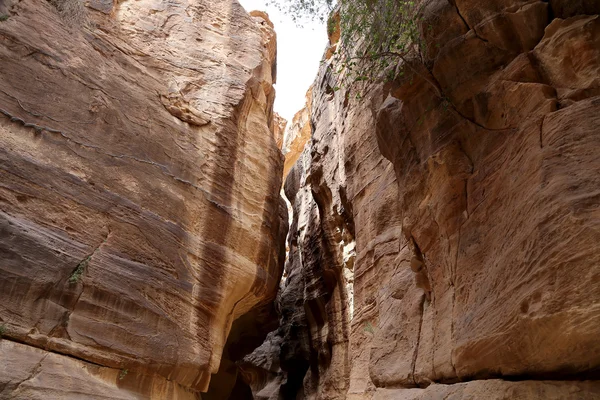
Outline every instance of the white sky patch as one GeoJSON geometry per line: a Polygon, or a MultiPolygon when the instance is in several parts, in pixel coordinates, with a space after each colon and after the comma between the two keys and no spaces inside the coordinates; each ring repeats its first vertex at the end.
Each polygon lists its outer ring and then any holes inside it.
{"type": "Polygon", "coordinates": [[[266,5],[264,0],[238,0],[248,12],[254,10],[266,11],[274,25],[277,34],[278,48],[278,56],[275,111],[290,122],[294,114],[304,106],[306,92],[315,79],[321,58],[325,50],[328,39],[325,24],[317,21],[304,23],[301,28],[297,26],[290,17],[278,11],[275,7],[266,5]]]}

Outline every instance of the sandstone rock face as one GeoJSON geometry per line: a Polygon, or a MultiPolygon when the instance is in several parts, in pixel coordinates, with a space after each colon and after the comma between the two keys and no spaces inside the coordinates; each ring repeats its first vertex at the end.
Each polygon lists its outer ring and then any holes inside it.
{"type": "Polygon", "coordinates": [[[273,118],[272,125],[272,129],[277,145],[280,150],[283,148],[284,135],[286,130],[287,124],[287,120],[276,113],[274,113],[273,118]]]}
{"type": "Polygon", "coordinates": [[[423,63],[403,64],[404,78],[383,84],[360,84],[333,91],[335,65],[326,60],[316,78],[312,93],[311,138],[286,180],[285,189],[294,211],[288,242],[287,280],[277,299],[281,325],[245,362],[245,376],[258,399],[599,399],[600,336],[600,221],[599,206],[600,92],[600,18],[593,2],[432,0],[424,5],[423,36],[426,42],[423,63]]]}
{"type": "Polygon", "coordinates": [[[1,340],[0,345],[0,358],[3,362],[0,379],[0,398],[5,399],[39,400],[56,399],[112,399],[123,400],[156,399],[193,400],[197,398],[194,392],[186,390],[180,386],[162,377],[143,375],[138,375],[133,371],[103,367],[7,340],[1,340]]]}
{"type": "Polygon", "coordinates": [[[278,148],[273,110],[276,44],[272,25],[265,15],[249,16],[236,1],[91,1],[84,21],[75,25],[46,1],[23,0],[2,3],[2,12],[9,17],[0,23],[0,324],[3,334],[0,373],[1,398],[64,398],[78,387],[76,398],[191,398],[208,388],[211,373],[217,373],[227,338],[235,320],[270,303],[275,295],[283,265],[287,222],[285,206],[279,197],[283,158],[278,148]]]}
{"type": "Polygon", "coordinates": [[[449,385],[434,384],[425,389],[378,389],[373,398],[375,400],[418,400],[445,399],[449,400],[470,399],[485,399],[493,400],[516,399],[522,400],[539,399],[555,400],[564,399],[596,399],[600,397],[600,387],[597,383],[588,381],[530,381],[510,382],[499,380],[487,380],[449,385]]]}
{"type": "Polygon", "coordinates": [[[307,92],[305,106],[295,114],[290,124],[285,132],[284,139],[283,148],[282,150],[285,157],[284,168],[284,173],[283,178],[287,177],[290,171],[300,157],[307,143],[310,139],[312,134],[312,129],[310,121],[312,102],[312,86],[307,92]]]}

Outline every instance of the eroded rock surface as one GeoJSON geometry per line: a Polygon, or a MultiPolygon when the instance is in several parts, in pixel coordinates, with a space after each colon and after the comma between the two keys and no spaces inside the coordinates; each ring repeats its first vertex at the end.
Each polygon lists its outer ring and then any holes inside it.
{"type": "Polygon", "coordinates": [[[103,367],[26,345],[3,339],[0,343],[0,358],[2,362],[0,382],[0,398],[18,400],[77,399],[111,399],[122,400],[155,399],[193,400],[197,398],[195,393],[165,378],[157,376],[140,375],[126,369],[121,370],[103,367]]]}
{"type": "Polygon", "coordinates": [[[276,139],[277,144],[279,149],[282,149],[283,145],[285,131],[287,126],[287,120],[276,113],[274,113],[273,118],[272,126],[273,126],[272,130],[276,139]]]}
{"type": "Polygon", "coordinates": [[[526,380],[518,382],[510,382],[494,379],[482,381],[476,381],[451,385],[434,384],[425,389],[378,389],[372,400],[419,400],[442,399],[446,400],[479,399],[499,400],[510,399],[528,400],[535,399],[555,400],[564,399],[596,399],[600,397],[600,387],[597,383],[588,381],[532,381],[526,380]]]}
{"type": "Polygon", "coordinates": [[[595,2],[431,0],[424,5],[423,35],[427,52],[404,70],[403,78],[383,84],[359,84],[332,91],[337,80],[333,58],[325,60],[314,83],[310,116],[312,136],[284,185],[295,214],[287,244],[290,249],[285,286],[278,297],[281,326],[246,361],[246,379],[259,399],[593,399],[599,398],[600,335],[600,217],[598,213],[600,187],[598,151],[600,147],[600,17],[595,2]]]}
{"type": "Polygon", "coordinates": [[[75,24],[44,0],[4,1],[1,11],[9,17],[0,23],[0,317],[3,338],[0,377],[3,398],[60,398],[86,379],[85,392],[113,398],[187,398],[188,393],[207,390],[211,374],[218,371],[223,351],[234,320],[272,301],[281,275],[287,219],[279,194],[284,159],[278,148],[273,112],[276,36],[265,14],[248,15],[236,1],[91,1],[85,19],[75,24]],[[118,374],[129,371],[121,382],[118,374]]]}
{"type": "Polygon", "coordinates": [[[307,92],[305,98],[306,98],[305,105],[302,109],[295,114],[290,124],[285,131],[283,146],[283,153],[285,157],[283,178],[286,178],[293,167],[300,157],[307,143],[310,139],[312,134],[312,129],[310,121],[312,98],[312,87],[307,92]]]}

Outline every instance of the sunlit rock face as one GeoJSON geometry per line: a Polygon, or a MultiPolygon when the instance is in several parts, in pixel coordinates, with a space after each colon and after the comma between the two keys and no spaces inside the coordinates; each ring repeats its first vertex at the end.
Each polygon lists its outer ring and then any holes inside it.
{"type": "Polygon", "coordinates": [[[272,126],[272,130],[276,139],[277,144],[279,149],[282,149],[283,145],[285,131],[287,126],[287,120],[275,112],[273,116],[272,126]]]}
{"type": "Polygon", "coordinates": [[[186,398],[208,388],[211,373],[216,373],[233,321],[273,299],[282,271],[287,218],[279,195],[284,160],[274,137],[273,111],[275,68],[275,35],[266,15],[249,16],[236,1],[161,0],[90,1],[82,19],[74,20],[45,1],[24,0],[2,2],[0,12],[9,17],[0,23],[0,314],[2,334],[2,360],[18,360],[0,364],[0,398],[62,398],[89,375],[88,392],[115,398],[186,398]]]}
{"type": "Polygon", "coordinates": [[[124,369],[120,370],[101,366],[51,352],[5,339],[0,342],[0,358],[2,362],[2,391],[0,391],[0,399],[29,400],[66,399],[70,400],[85,399],[99,400],[104,399],[126,400],[153,399],[196,400],[196,394],[171,381],[157,375],[150,376],[124,369]]]}
{"type": "Polygon", "coordinates": [[[312,129],[310,121],[312,102],[312,86],[306,93],[305,106],[295,114],[291,122],[285,131],[282,151],[285,157],[283,178],[286,178],[295,164],[301,156],[304,149],[312,134],[312,129]]]}
{"type": "Polygon", "coordinates": [[[423,36],[426,50],[422,64],[404,65],[404,79],[378,84],[363,84],[332,90],[337,81],[333,59],[324,61],[313,86],[311,114],[312,136],[286,181],[286,195],[293,205],[294,217],[288,240],[287,280],[278,298],[281,327],[245,361],[246,377],[258,399],[362,399],[594,399],[599,398],[600,336],[600,217],[598,210],[600,187],[600,20],[598,2],[433,0],[424,4],[423,36]],[[356,258],[346,256],[353,244],[356,258]]]}

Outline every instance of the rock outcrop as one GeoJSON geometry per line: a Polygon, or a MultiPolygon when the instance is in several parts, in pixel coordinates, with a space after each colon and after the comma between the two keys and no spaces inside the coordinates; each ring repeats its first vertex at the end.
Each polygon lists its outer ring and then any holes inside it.
{"type": "MultiPolygon", "coordinates": [[[[272,25],[265,14],[248,15],[236,1],[91,0],[85,9],[78,0],[7,0],[0,4],[0,193],[0,398],[127,398],[188,399],[208,389],[211,375],[219,370],[226,342],[247,334],[263,341],[262,320],[247,315],[270,315],[285,256],[286,208],[280,195],[283,160],[275,135],[279,123],[273,117],[276,44],[272,25]]],[[[233,347],[226,348],[227,355],[250,350],[233,347]]]]}
{"type": "Polygon", "coordinates": [[[180,0],[52,0],[5,0],[0,6],[0,398],[14,399],[316,399],[383,400],[452,399],[600,399],[600,213],[600,3],[593,0],[423,0],[421,57],[400,61],[394,81],[340,84],[334,52],[340,47],[339,15],[332,16],[329,47],[304,109],[295,116],[284,139],[285,122],[273,112],[276,47],[274,28],[265,12],[246,13],[236,1],[180,0]],[[293,212],[286,253],[287,207],[281,196],[282,174],[286,176],[284,191],[293,212]]]}
{"type": "Polygon", "coordinates": [[[310,122],[312,95],[312,87],[307,92],[305,98],[305,106],[295,114],[290,124],[285,132],[283,146],[282,150],[285,157],[283,178],[286,178],[294,165],[300,157],[303,151],[305,146],[310,139],[312,134],[312,128],[310,122]]]}
{"type": "Polygon", "coordinates": [[[294,211],[288,242],[287,278],[277,300],[281,324],[254,353],[244,358],[244,376],[258,399],[599,399],[600,335],[600,216],[598,212],[600,185],[600,15],[599,2],[505,0],[488,2],[432,0],[425,4],[422,26],[425,49],[422,60],[409,60],[399,66],[402,78],[386,83],[359,83],[332,90],[337,81],[335,60],[327,54],[313,86],[311,115],[312,137],[287,178],[285,191],[294,211]]]}
{"type": "Polygon", "coordinates": [[[273,118],[272,125],[272,129],[277,145],[280,150],[283,149],[283,145],[284,137],[287,125],[287,120],[276,113],[274,113],[273,118]]]}

